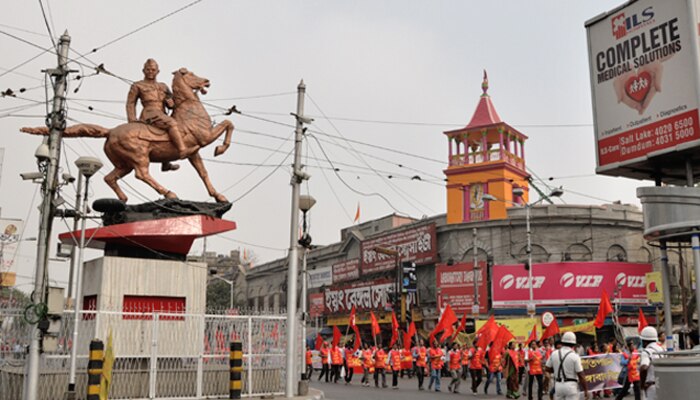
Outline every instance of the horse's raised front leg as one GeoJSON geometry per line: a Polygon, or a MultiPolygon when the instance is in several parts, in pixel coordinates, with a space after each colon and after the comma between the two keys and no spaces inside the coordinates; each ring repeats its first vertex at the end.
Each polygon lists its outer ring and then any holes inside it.
{"type": "Polygon", "coordinates": [[[126,168],[122,168],[114,167],[116,168],[104,177],[104,180],[112,190],[116,193],[118,198],[125,202],[129,199],[127,197],[121,189],[117,182],[120,179],[131,172],[132,168],[128,167],[126,168]]]}
{"type": "Polygon", "coordinates": [[[209,178],[208,173],[205,167],[200,155],[196,153],[189,157],[189,161],[198,173],[204,184],[210,196],[211,196],[219,203],[224,203],[228,202],[227,198],[223,195],[217,192],[214,188],[209,178]]]}
{"type": "Polygon", "coordinates": [[[173,192],[167,189],[161,185],[150,175],[148,167],[149,167],[149,163],[145,165],[139,165],[135,167],[135,174],[137,178],[145,182],[160,194],[169,199],[177,199],[177,195],[173,192]]]}
{"type": "Polygon", "coordinates": [[[234,126],[232,122],[228,120],[225,120],[213,127],[212,132],[214,138],[219,137],[223,132],[227,132],[223,144],[216,147],[214,155],[218,156],[224,153],[230,146],[232,133],[234,129],[234,126]]]}

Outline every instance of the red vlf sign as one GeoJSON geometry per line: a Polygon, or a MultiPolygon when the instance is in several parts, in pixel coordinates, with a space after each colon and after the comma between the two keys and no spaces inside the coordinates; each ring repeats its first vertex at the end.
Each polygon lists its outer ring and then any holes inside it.
{"type": "Polygon", "coordinates": [[[612,300],[623,303],[640,304],[646,303],[645,273],[653,271],[651,264],[608,262],[564,262],[556,263],[532,264],[532,281],[528,277],[528,272],[522,264],[514,265],[495,265],[492,271],[492,303],[495,308],[520,307],[529,302],[530,284],[532,287],[534,302],[539,305],[598,304],[604,288],[612,300]]]}

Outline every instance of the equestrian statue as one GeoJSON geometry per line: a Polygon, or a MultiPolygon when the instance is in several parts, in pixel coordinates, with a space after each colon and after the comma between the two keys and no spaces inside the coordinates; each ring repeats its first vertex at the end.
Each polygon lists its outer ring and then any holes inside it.
{"type": "MultiPolygon", "coordinates": [[[[200,101],[198,93],[205,94],[210,86],[210,80],[198,76],[182,67],[173,73],[172,94],[166,84],[156,81],[159,65],[152,59],[148,59],[143,67],[144,79],[133,84],[130,89],[126,106],[128,122],[110,129],[94,124],[80,124],[67,127],[63,134],[63,138],[84,137],[107,138],[103,150],[115,168],[103,178],[121,201],[126,202],[128,198],[118,185],[118,181],[133,170],[137,178],[145,182],[167,199],[176,199],[177,195],[157,182],[149,173],[149,163],[161,163],[163,172],[180,168],[172,161],[188,159],[204,183],[210,196],[220,203],[229,202],[224,195],[216,191],[210,180],[199,151],[219,138],[222,134],[226,134],[223,143],[215,148],[214,156],[222,155],[229,147],[234,126],[231,121],[225,120],[213,126],[209,115],[200,101]],[[140,119],[136,118],[136,101],[141,100],[142,109],[140,119]],[[173,109],[172,115],[167,115],[166,108],[173,109]]],[[[26,133],[47,136],[49,132],[47,127],[25,128],[20,129],[26,133]]]]}

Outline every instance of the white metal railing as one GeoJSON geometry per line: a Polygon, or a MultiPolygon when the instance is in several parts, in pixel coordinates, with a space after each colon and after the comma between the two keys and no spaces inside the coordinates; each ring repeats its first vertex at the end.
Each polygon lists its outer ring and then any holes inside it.
{"type": "MultiPolygon", "coordinates": [[[[285,377],[286,315],[231,315],[102,311],[83,311],[77,346],[78,353],[76,390],[79,399],[85,398],[89,341],[97,337],[107,345],[108,335],[112,333],[113,347],[116,358],[113,371],[113,382],[110,392],[110,399],[154,399],[169,398],[182,399],[227,398],[229,394],[229,342],[237,339],[243,342],[244,364],[242,395],[246,397],[284,394],[285,377]]],[[[11,312],[0,308],[0,396],[0,400],[13,400],[21,397],[26,352],[22,346],[28,342],[30,325],[23,321],[19,310],[11,312]]],[[[41,356],[40,399],[54,399],[67,388],[74,313],[67,311],[63,314],[62,329],[59,335],[59,351],[41,356]]]]}

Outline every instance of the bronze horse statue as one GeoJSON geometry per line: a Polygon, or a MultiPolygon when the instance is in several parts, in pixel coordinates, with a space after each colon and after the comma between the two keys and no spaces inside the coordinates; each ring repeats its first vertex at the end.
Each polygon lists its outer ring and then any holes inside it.
{"type": "MultiPolygon", "coordinates": [[[[80,124],[68,127],[64,131],[63,137],[102,137],[107,139],[104,146],[104,152],[115,167],[104,179],[121,201],[126,202],[128,198],[116,182],[134,170],[136,177],[149,185],[159,193],[167,198],[178,198],[175,193],[159,184],[149,173],[149,164],[170,162],[180,159],[177,151],[166,132],[142,122],[131,122],[109,129],[93,124],[80,124]]],[[[224,153],[230,145],[234,126],[231,121],[225,120],[213,126],[209,115],[201,103],[197,92],[205,94],[210,84],[209,80],[198,76],[183,67],[173,73],[172,89],[175,106],[172,117],[177,120],[183,135],[183,142],[189,151],[182,159],[187,158],[198,173],[209,193],[217,202],[223,203],[228,201],[225,196],[215,191],[198,150],[212,143],[225,132],[224,142],[215,148],[215,156],[224,153]]],[[[22,128],[21,132],[48,136],[48,127],[39,128],[22,128]]]]}

